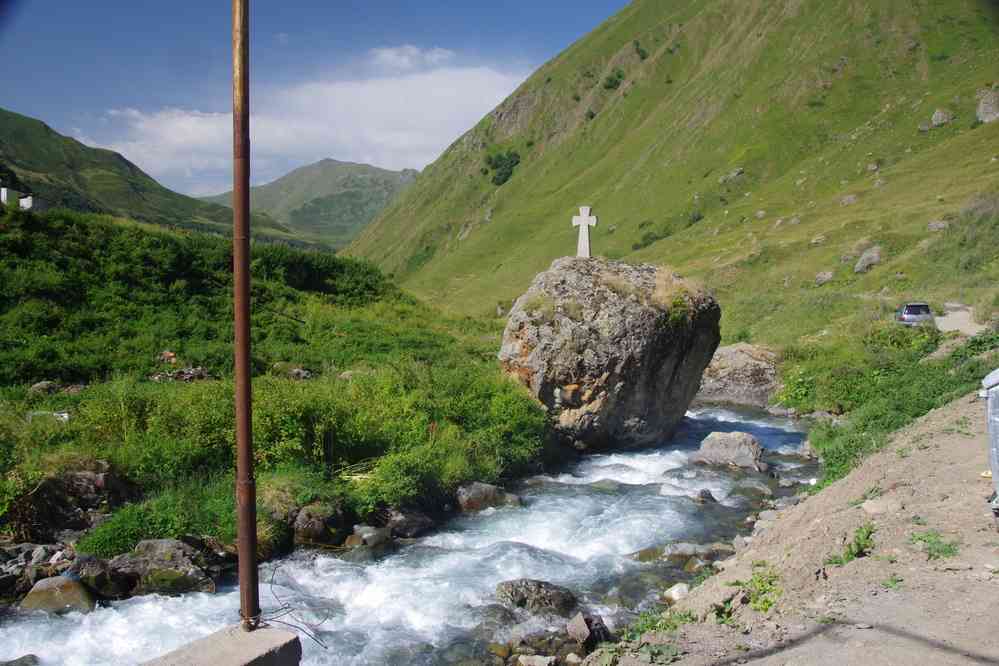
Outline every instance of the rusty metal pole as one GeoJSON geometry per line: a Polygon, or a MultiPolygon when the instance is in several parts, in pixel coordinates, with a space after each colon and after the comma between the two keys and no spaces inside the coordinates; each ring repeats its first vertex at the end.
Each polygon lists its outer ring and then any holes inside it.
{"type": "Polygon", "coordinates": [[[251,417],[249,203],[250,151],[249,124],[249,33],[248,0],[233,0],[233,133],[234,177],[233,204],[234,215],[233,234],[235,344],[235,393],[237,460],[236,494],[238,518],[238,567],[241,605],[240,613],[244,630],[251,631],[259,626],[260,618],[256,526],[256,494],[253,465],[251,417]]]}

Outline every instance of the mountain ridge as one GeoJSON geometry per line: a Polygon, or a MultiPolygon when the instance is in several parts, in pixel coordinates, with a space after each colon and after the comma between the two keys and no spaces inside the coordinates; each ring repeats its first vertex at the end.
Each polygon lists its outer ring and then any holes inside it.
{"type": "MultiPolygon", "coordinates": [[[[91,147],[57,132],[40,120],[0,108],[0,165],[9,170],[48,207],[63,207],[83,212],[104,213],[162,226],[225,234],[231,233],[232,211],[216,204],[205,202],[174,192],[163,186],[119,153],[107,149],[91,147]]],[[[290,229],[267,216],[253,213],[250,224],[259,239],[303,244],[290,229]]]]}
{"type": "Polygon", "coordinates": [[[936,3],[834,1],[830,3],[637,0],[541,67],[514,93],[458,140],[346,250],[374,261],[420,296],[464,314],[484,314],[505,307],[555,258],[572,253],[576,239],[569,221],[579,205],[592,205],[601,223],[592,231],[594,251],[611,259],[667,264],[717,290],[726,312],[726,338],[745,332],[779,345],[819,331],[824,321],[816,316],[815,274],[825,269],[835,275],[820,297],[831,301],[833,319],[850,318],[870,304],[918,296],[939,301],[961,297],[975,302],[986,317],[999,309],[984,283],[998,269],[990,255],[972,275],[928,264],[921,244],[944,240],[926,230],[932,220],[957,219],[968,203],[993,191],[998,178],[999,124],[975,121],[976,95],[999,80],[999,5],[981,0],[948,0],[936,3]],[[885,246],[885,262],[868,273],[854,274],[843,260],[862,241],[885,246]],[[514,153],[521,157],[510,178],[497,186],[487,158],[514,153]],[[936,127],[931,121],[936,109],[946,110],[952,119],[936,127]],[[797,322],[783,329],[774,325],[777,313],[797,322]]]}
{"type": "MultiPolygon", "coordinates": [[[[300,167],[271,182],[251,188],[251,208],[268,214],[276,220],[306,237],[335,246],[346,245],[391,201],[415,180],[419,172],[412,169],[393,171],[361,163],[340,161],[327,158],[317,162],[300,167]]],[[[231,205],[231,191],[201,199],[227,206],[231,205]]]]}

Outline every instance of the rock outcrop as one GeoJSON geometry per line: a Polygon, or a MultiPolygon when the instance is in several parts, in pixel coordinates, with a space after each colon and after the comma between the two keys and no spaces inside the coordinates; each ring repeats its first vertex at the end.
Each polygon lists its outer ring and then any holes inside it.
{"type": "Polygon", "coordinates": [[[720,308],[712,297],[665,269],[649,265],[636,266],[599,259],[562,258],[536,277],[528,291],[515,302],[509,317],[499,358],[503,368],[523,382],[548,410],[559,436],[579,448],[605,448],[653,443],[671,434],[697,392],[702,374],[719,343],[720,308]]]}
{"type": "Polygon", "coordinates": [[[702,376],[701,386],[696,398],[697,403],[739,405],[765,408],[780,388],[777,368],[778,362],[777,356],[772,350],[746,343],[739,343],[729,346],[719,347],[702,376]]]}
{"type": "Polygon", "coordinates": [[[749,433],[739,432],[724,433],[720,432],[714,432],[702,441],[699,451],[691,456],[691,462],[703,464],[729,466],[750,469],[760,472],[767,470],[766,464],[761,461],[762,447],[756,438],[749,433]]]}
{"type": "Polygon", "coordinates": [[[875,246],[865,250],[856,263],[854,269],[854,273],[859,274],[868,272],[882,261],[882,250],[880,246],[875,246]]]}

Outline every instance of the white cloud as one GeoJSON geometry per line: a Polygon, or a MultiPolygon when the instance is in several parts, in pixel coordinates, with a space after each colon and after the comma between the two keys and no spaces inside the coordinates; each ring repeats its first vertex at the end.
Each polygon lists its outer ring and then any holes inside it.
{"type": "Polygon", "coordinates": [[[455,59],[456,53],[450,50],[441,48],[422,49],[412,45],[404,45],[396,47],[385,47],[373,49],[368,53],[373,65],[387,69],[404,71],[427,67],[436,67],[441,66],[455,59]]]}
{"type": "MultiPolygon", "coordinates": [[[[457,64],[455,54],[444,49],[423,50],[407,46],[370,51],[366,64],[378,70],[364,79],[333,78],[274,88],[260,87],[252,92],[251,135],[255,184],[271,180],[295,167],[325,158],[369,163],[386,168],[422,168],[433,160],[452,142],[516,88],[527,77],[528,71],[505,71],[489,65],[457,64]]],[[[193,194],[211,194],[230,189],[231,114],[169,107],[148,112],[127,108],[108,111],[100,135],[108,137],[102,144],[121,153],[168,186],[193,194]]]]}
{"type": "Polygon", "coordinates": [[[288,45],[290,39],[290,35],[285,32],[280,32],[275,35],[275,39],[277,43],[283,46],[288,45]]]}

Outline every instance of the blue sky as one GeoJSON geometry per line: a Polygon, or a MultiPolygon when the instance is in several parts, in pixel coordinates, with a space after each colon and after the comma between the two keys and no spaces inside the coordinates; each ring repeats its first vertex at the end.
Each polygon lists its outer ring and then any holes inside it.
{"type": "MultiPolygon", "coordinates": [[[[627,4],[625,0],[366,1],[354,0],[251,0],[254,183],[267,182],[295,167],[327,157],[373,163],[388,168],[423,167],[508,94],[535,69],[627,4]]],[[[0,0],[0,53],[18,69],[0,94],[0,106],[38,118],[88,144],[116,149],[169,187],[197,195],[228,190],[231,3],[227,0],[0,0]]]]}

